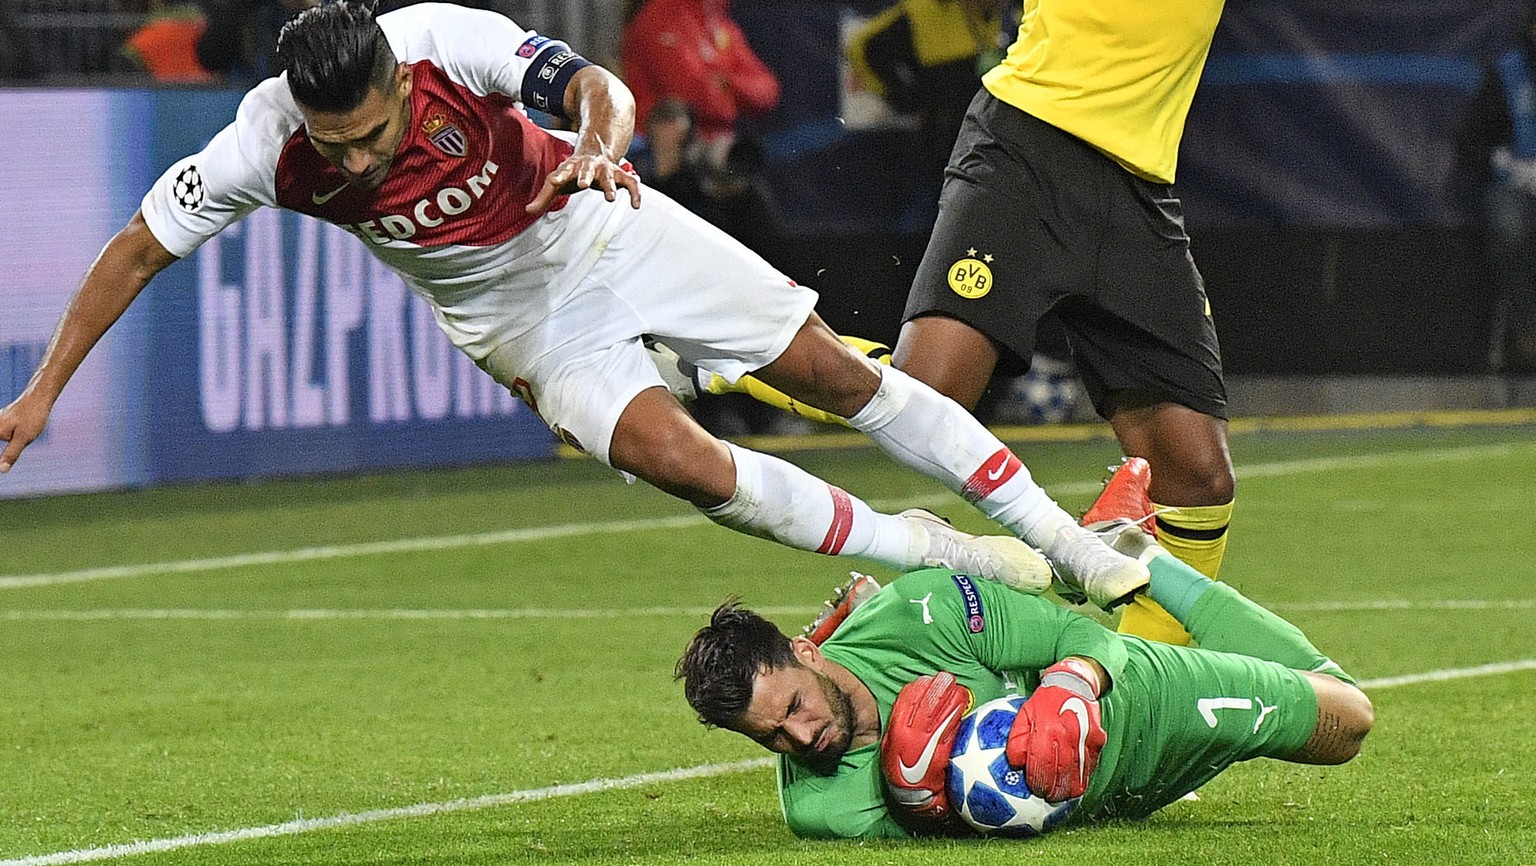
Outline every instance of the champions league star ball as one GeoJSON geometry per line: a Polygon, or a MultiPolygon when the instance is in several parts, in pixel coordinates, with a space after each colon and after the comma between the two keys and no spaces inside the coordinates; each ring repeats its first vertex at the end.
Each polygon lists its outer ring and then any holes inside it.
{"type": "Polygon", "coordinates": [[[1041,355],[1035,355],[1026,373],[1009,382],[1006,393],[998,408],[999,419],[1009,423],[1036,424],[1063,423],[1073,418],[1084,395],[1084,389],[1074,372],[1072,364],[1041,355]]]}
{"type": "Polygon", "coordinates": [[[1055,805],[1031,793],[1024,779],[1024,772],[1009,765],[1004,753],[1010,728],[1025,698],[1019,695],[996,699],[980,705],[963,718],[958,729],[947,775],[947,792],[951,806],[967,824],[983,834],[1012,837],[1031,837],[1046,832],[1069,816],[1079,803],[1076,798],[1055,805]]]}
{"type": "Polygon", "coordinates": [[[205,195],[205,186],[198,169],[194,166],[189,165],[180,172],[173,183],[172,190],[173,196],[180,207],[188,212],[196,212],[202,205],[205,195]]]}

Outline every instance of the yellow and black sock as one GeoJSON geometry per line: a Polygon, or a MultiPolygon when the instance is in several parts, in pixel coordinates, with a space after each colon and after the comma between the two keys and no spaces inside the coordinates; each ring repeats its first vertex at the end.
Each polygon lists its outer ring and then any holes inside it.
{"type": "MultiPolygon", "coordinates": [[[[1233,502],[1220,505],[1171,508],[1153,504],[1157,512],[1158,543],[1171,554],[1211,579],[1216,579],[1224,556],[1233,502]]],[[[1189,632],[1173,617],[1143,593],[1124,609],[1119,627],[1119,632],[1175,645],[1187,645],[1192,640],[1189,632]]]]}
{"type": "Polygon", "coordinates": [[[1217,579],[1226,548],[1228,528],[1233,510],[1233,502],[1218,505],[1171,507],[1154,504],[1159,544],[1175,556],[1213,580],[1217,579]]]}

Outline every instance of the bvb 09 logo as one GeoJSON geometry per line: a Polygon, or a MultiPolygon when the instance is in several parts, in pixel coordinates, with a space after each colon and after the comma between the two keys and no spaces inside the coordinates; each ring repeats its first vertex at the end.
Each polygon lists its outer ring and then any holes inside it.
{"type": "Polygon", "coordinates": [[[988,264],[976,258],[964,258],[954,263],[950,268],[948,274],[948,282],[951,289],[960,296],[969,299],[978,299],[984,296],[991,290],[993,283],[993,275],[988,264]]]}

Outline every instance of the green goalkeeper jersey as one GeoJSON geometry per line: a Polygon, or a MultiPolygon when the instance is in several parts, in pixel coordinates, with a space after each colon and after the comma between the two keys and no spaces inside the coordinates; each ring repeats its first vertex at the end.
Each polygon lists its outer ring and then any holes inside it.
{"type": "MultiPolygon", "coordinates": [[[[938,568],[905,574],[856,610],[821,647],[824,654],[856,675],[876,697],[883,728],[900,689],[920,676],[947,670],[972,691],[975,705],[1011,694],[1027,695],[1038,683],[1039,671],[1070,655],[1097,660],[1109,674],[1111,687],[1101,700],[1101,718],[1108,738],[1090,785],[1070,820],[1110,817],[1143,817],[1199,786],[1233,762],[1260,755],[1283,757],[1302,747],[1316,722],[1316,702],[1311,688],[1299,674],[1279,665],[1244,656],[1156,644],[1114,633],[1094,621],[1045,600],[1013,591],[999,584],[938,568]]],[[[786,756],[779,756],[777,777],[782,809],[791,831],[805,837],[899,837],[911,834],[887,803],[876,743],[847,752],[832,775],[822,775],[786,756]]]]}

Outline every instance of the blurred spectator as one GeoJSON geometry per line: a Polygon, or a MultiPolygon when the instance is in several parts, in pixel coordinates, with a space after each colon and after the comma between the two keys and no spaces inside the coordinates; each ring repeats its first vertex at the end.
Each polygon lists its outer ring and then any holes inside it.
{"type": "Polygon", "coordinates": [[[158,83],[207,83],[216,79],[197,58],[196,45],[207,27],[207,21],[196,7],[183,5],[157,6],[151,10],[149,19],[127,37],[122,48],[123,55],[158,83]]]}
{"type": "Polygon", "coordinates": [[[881,97],[892,110],[919,118],[923,175],[931,178],[935,201],[947,160],[967,108],[980,86],[981,74],[1001,60],[1012,30],[1004,38],[1003,4],[995,0],[902,0],[870,20],[854,35],[847,48],[854,73],[863,87],[881,97]]]}
{"type": "MultiPolygon", "coordinates": [[[[637,100],[637,126],[660,138],[652,147],[650,175],[641,167],[641,177],[769,260],[777,231],[758,179],[766,158],[758,141],[738,128],[742,118],[769,113],[779,101],[779,81],[754,53],[737,23],[730,17],[728,0],[627,0],[621,51],[624,78],[637,100]]],[[[786,423],[782,415],[749,399],[708,401],[697,408],[705,428],[721,434],[760,432],[771,424],[786,423]]]]}
{"type": "Polygon", "coordinates": [[[693,118],[688,108],[680,99],[668,98],[659,102],[649,113],[643,129],[643,144],[632,154],[632,161],[640,177],[647,185],[660,191],[695,213],[706,216],[709,205],[705,192],[705,185],[695,149],[696,141],[693,131],[693,118]]]}
{"type": "Polygon", "coordinates": [[[623,77],[635,95],[637,106],[637,126],[644,127],[652,109],[665,98],[674,97],[682,101],[694,114],[696,138],[710,151],[714,165],[724,165],[741,117],[768,113],[779,103],[779,83],[775,76],[754,53],[736,22],[728,14],[728,0],[629,0],[622,46],[623,77]]]}
{"type": "MultiPolygon", "coordinates": [[[[739,139],[731,149],[724,166],[712,165],[706,148],[696,137],[691,113],[681,99],[665,98],[652,109],[631,160],[644,184],[661,192],[771,260],[777,231],[767,202],[755,180],[762,167],[762,152],[748,139],[739,139]]],[[[700,423],[715,433],[736,435],[780,429],[784,425],[794,426],[800,420],[741,395],[725,395],[691,407],[700,423]]]]}
{"type": "Polygon", "coordinates": [[[643,181],[769,259],[776,232],[772,211],[758,181],[767,157],[755,139],[745,135],[733,141],[720,164],[713,148],[698,137],[692,113],[679,97],[667,97],[656,104],[649,113],[642,133],[631,159],[643,181]]]}
{"type": "Polygon", "coordinates": [[[205,68],[228,79],[245,82],[255,82],[277,74],[276,51],[277,36],[283,25],[297,12],[318,4],[318,0],[198,0],[209,24],[196,45],[197,57],[205,68]]]}
{"type": "Polygon", "coordinates": [[[1491,366],[1497,371],[1524,374],[1536,373],[1536,12],[1526,19],[1518,46],[1497,58],[1485,74],[1483,84],[1470,107],[1458,139],[1461,168],[1483,187],[1490,262],[1498,282],[1490,355],[1491,366]]]}

